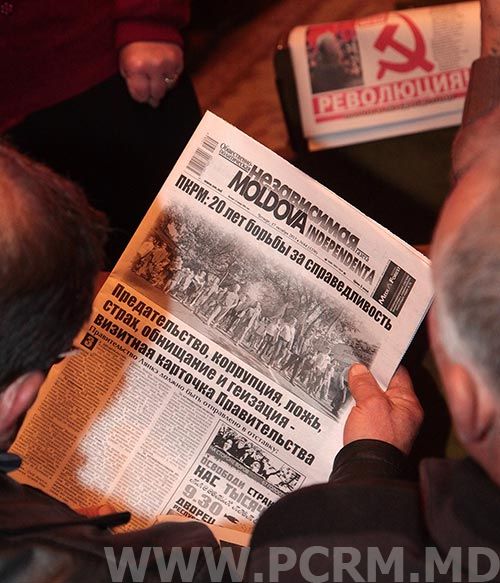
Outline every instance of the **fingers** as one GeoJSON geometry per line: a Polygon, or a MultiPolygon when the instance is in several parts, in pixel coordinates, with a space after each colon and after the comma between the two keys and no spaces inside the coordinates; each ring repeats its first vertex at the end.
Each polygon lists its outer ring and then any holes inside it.
{"type": "Polygon", "coordinates": [[[386,394],[392,403],[398,403],[399,408],[404,408],[407,414],[408,422],[413,424],[418,428],[422,422],[424,417],[424,412],[419,400],[414,390],[412,381],[407,370],[403,367],[399,367],[389,385],[386,394]]]}
{"type": "Polygon", "coordinates": [[[159,103],[166,93],[169,87],[173,86],[173,83],[167,82],[163,79],[158,77],[153,77],[150,81],[150,94],[151,98],[159,103]]]}
{"type": "Polygon", "coordinates": [[[147,103],[156,108],[166,93],[174,87],[183,68],[183,56],[182,49],[175,44],[159,42],[135,42],[127,45],[121,49],[119,58],[121,74],[126,80],[131,97],[141,103],[147,103]]]}
{"type": "Polygon", "coordinates": [[[105,503],[97,508],[97,515],[99,516],[103,516],[108,514],[112,514],[116,512],[116,508],[110,504],[109,503],[105,503]]]}
{"type": "Polygon", "coordinates": [[[351,392],[356,402],[356,406],[351,410],[344,429],[344,444],[361,439],[375,439],[389,443],[406,453],[410,451],[414,439],[417,433],[423,417],[423,411],[413,390],[412,383],[407,371],[401,367],[397,370],[385,392],[380,387],[373,376],[363,364],[354,364],[349,371],[349,384],[351,392]]]}
{"type": "Polygon", "coordinates": [[[149,80],[145,75],[139,74],[130,74],[125,77],[129,92],[132,98],[140,103],[144,103],[148,102],[150,95],[150,84],[149,80]]]}
{"type": "Polygon", "coordinates": [[[415,395],[412,382],[408,372],[404,367],[400,366],[397,370],[390,382],[386,393],[390,396],[394,396],[397,392],[401,396],[405,395],[408,396],[413,396],[415,395]]]}
{"type": "Polygon", "coordinates": [[[360,363],[355,363],[350,369],[348,379],[350,392],[357,403],[372,397],[378,397],[382,392],[382,390],[366,366],[360,363]]]}
{"type": "Polygon", "coordinates": [[[134,74],[126,77],[126,81],[129,92],[132,98],[140,103],[147,103],[153,107],[157,107],[167,91],[169,87],[173,87],[173,83],[167,83],[162,79],[157,78],[149,79],[146,75],[138,74],[134,74]]]}
{"type": "MultiPolygon", "coordinates": [[[[383,391],[375,379],[366,366],[360,363],[356,363],[351,368],[349,372],[349,387],[352,395],[356,401],[364,400],[370,397],[379,396],[383,391]]],[[[399,367],[390,382],[386,392],[387,398],[401,397],[412,398],[416,399],[411,379],[408,373],[404,367],[399,367]]]]}
{"type": "Polygon", "coordinates": [[[91,518],[99,516],[103,516],[108,514],[112,514],[116,512],[116,510],[110,503],[105,503],[105,504],[98,506],[78,508],[76,510],[78,513],[91,518]]]}

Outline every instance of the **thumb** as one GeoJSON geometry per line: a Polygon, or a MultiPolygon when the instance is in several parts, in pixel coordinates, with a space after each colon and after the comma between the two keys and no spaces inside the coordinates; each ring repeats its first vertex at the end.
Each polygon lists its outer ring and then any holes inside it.
{"type": "Polygon", "coordinates": [[[97,515],[99,516],[103,516],[108,514],[112,514],[117,512],[116,508],[112,505],[108,503],[106,503],[96,508],[98,509],[97,510],[97,515]]]}
{"type": "Polygon", "coordinates": [[[350,392],[357,403],[368,399],[372,397],[379,397],[382,391],[375,379],[366,366],[360,363],[356,363],[350,368],[348,376],[350,392]]]}
{"type": "Polygon", "coordinates": [[[108,503],[103,504],[98,506],[88,507],[83,507],[75,509],[75,511],[87,517],[92,518],[99,516],[103,516],[108,514],[112,514],[116,512],[116,509],[112,505],[108,503]]]}

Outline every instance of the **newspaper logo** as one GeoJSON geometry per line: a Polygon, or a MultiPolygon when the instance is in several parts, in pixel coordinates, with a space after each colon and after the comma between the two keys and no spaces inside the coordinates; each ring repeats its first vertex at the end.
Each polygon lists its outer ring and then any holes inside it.
{"type": "Polygon", "coordinates": [[[376,301],[394,315],[398,316],[416,280],[409,274],[400,267],[391,261],[383,275],[372,297],[376,301]]]}
{"type": "Polygon", "coordinates": [[[379,60],[379,69],[377,73],[377,80],[382,79],[388,70],[401,73],[408,73],[416,69],[420,68],[427,72],[433,71],[434,65],[426,57],[426,49],[424,37],[413,21],[408,17],[403,14],[397,15],[405,21],[413,37],[413,46],[408,46],[396,38],[396,34],[400,26],[397,24],[387,24],[382,30],[374,44],[375,49],[383,53],[390,49],[397,52],[407,60],[399,61],[379,60]]]}
{"type": "Polygon", "coordinates": [[[253,164],[247,159],[242,156],[238,153],[233,150],[223,142],[220,146],[219,155],[245,171],[245,172],[249,173],[252,168],[253,164]]]}

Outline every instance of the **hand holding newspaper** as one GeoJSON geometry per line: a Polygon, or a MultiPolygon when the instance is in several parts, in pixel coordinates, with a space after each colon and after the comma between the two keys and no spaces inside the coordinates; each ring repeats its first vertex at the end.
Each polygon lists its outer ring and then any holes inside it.
{"type": "Polygon", "coordinates": [[[342,445],[342,429],[351,401],[346,380],[347,371],[356,360],[368,365],[380,384],[386,387],[432,300],[429,261],[421,254],[275,154],[211,113],[206,114],[113,271],[96,297],[92,317],[77,340],[82,351],[53,369],[13,449],[25,459],[18,479],[37,486],[73,506],[94,506],[108,502],[135,515],[129,529],[152,524],[162,515],[180,515],[247,532],[262,511],[277,498],[300,487],[327,479],[334,455],[342,445]]]}

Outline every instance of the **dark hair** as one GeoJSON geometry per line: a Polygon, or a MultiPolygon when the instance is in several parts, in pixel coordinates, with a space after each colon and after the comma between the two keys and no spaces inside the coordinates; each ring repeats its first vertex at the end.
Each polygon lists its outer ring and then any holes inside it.
{"type": "Polygon", "coordinates": [[[90,207],[84,195],[77,186],[59,176],[46,167],[29,159],[4,143],[0,143],[0,391],[20,375],[32,370],[44,370],[50,366],[59,353],[69,348],[75,335],[89,316],[94,290],[94,280],[103,263],[104,256],[103,247],[106,235],[106,222],[102,214],[90,207]]]}

